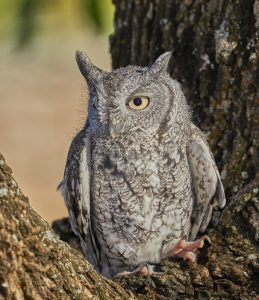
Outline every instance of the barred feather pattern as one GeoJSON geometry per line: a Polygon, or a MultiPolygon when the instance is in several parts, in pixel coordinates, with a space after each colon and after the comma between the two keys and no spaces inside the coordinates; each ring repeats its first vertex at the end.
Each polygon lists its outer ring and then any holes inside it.
{"type": "Polygon", "coordinates": [[[89,87],[88,119],[84,127],[73,140],[69,152],[63,180],[60,187],[68,209],[71,224],[74,231],[80,238],[86,257],[100,273],[109,278],[122,271],[132,271],[142,263],[159,264],[164,253],[169,253],[180,239],[194,240],[199,232],[204,232],[208,225],[214,208],[226,205],[224,191],[217,168],[204,136],[191,120],[191,114],[179,83],[171,78],[167,71],[170,53],[163,54],[151,67],[145,68],[130,66],[109,72],[105,72],[95,67],[84,53],[79,52],[77,56],[77,61],[89,87]],[[141,111],[131,111],[127,105],[128,98],[144,96],[150,99],[149,106],[141,111]]]}

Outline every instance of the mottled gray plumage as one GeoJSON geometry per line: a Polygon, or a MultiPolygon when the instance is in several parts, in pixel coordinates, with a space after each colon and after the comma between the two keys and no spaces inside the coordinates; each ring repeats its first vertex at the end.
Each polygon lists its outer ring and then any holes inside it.
{"type": "Polygon", "coordinates": [[[221,208],[225,205],[225,195],[218,171],[206,140],[200,130],[192,123],[189,109],[179,83],[171,78],[166,70],[171,56],[170,52],[164,54],[150,67],[143,67],[130,66],[109,72],[104,72],[93,65],[85,53],[77,52],[76,59],[81,72],[86,79],[89,89],[88,118],[84,127],[73,140],[69,152],[64,177],[60,187],[67,206],[73,231],[79,236],[86,256],[98,271],[110,278],[119,272],[135,270],[141,263],[157,264],[168,254],[181,239],[194,240],[198,232],[204,232],[211,218],[212,208],[217,206],[221,208]],[[132,109],[129,104],[132,98],[149,98],[149,105],[141,110],[132,109]]]}

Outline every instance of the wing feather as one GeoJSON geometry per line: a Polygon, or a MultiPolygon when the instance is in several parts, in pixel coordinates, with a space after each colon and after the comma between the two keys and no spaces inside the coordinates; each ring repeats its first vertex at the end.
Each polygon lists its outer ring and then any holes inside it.
{"type": "Polygon", "coordinates": [[[69,218],[73,232],[85,241],[87,240],[89,224],[90,224],[90,156],[90,142],[85,129],[83,129],[74,138],[70,146],[64,173],[64,177],[58,188],[62,194],[69,213],[69,218]]]}
{"type": "Polygon", "coordinates": [[[189,238],[190,240],[194,240],[198,232],[204,232],[209,224],[212,215],[212,211],[214,207],[224,208],[226,202],[224,190],[219,173],[212,154],[206,141],[201,135],[195,135],[193,139],[187,143],[187,155],[191,174],[194,199],[194,202],[192,216],[192,223],[189,238]]]}

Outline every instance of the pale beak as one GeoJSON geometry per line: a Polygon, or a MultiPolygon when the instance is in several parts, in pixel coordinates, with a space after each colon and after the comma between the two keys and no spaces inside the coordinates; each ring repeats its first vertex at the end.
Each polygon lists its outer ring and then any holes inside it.
{"type": "Polygon", "coordinates": [[[113,140],[116,136],[116,131],[112,123],[110,123],[109,126],[109,131],[110,135],[112,138],[113,140]]]}

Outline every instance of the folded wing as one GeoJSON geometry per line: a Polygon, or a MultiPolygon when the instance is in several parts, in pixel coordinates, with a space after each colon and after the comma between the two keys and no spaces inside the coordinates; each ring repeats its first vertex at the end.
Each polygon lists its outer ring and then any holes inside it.
{"type": "Polygon", "coordinates": [[[62,194],[69,213],[69,218],[72,230],[80,239],[83,251],[89,260],[93,265],[97,265],[98,259],[98,252],[91,229],[90,214],[90,179],[91,175],[90,162],[90,139],[87,134],[87,130],[83,128],[75,137],[72,142],[69,150],[63,179],[58,188],[62,194]]]}
{"type": "Polygon", "coordinates": [[[219,173],[212,154],[207,143],[203,137],[197,136],[187,144],[187,154],[191,175],[194,201],[193,210],[191,218],[191,227],[189,236],[189,240],[194,240],[198,232],[204,232],[209,224],[212,214],[213,208],[216,207],[223,208],[226,202],[224,190],[219,173]]]}

